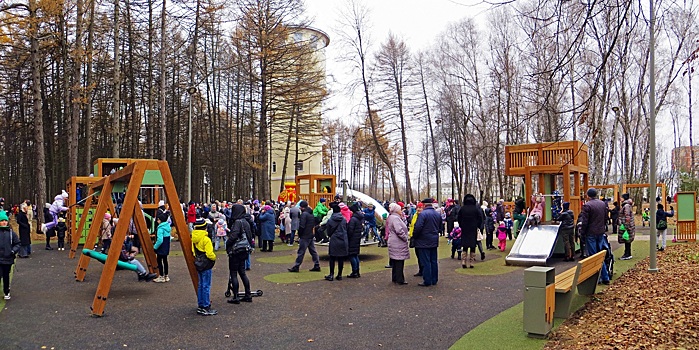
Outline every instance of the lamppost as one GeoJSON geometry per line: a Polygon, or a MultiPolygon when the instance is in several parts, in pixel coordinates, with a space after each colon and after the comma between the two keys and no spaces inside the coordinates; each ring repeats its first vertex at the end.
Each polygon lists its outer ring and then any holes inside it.
{"type": "Polygon", "coordinates": [[[210,199],[209,186],[210,186],[209,179],[208,166],[206,165],[202,165],[201,168],[202,168],[203,176],[203,194],[202,199],[207,203],[209,203],[211,198],[210,199]]]}
{"type": "MultiPolygon", "coordinates": [[[[432,142],[432,146],[434,154],[434,158],[436,175],[436,179],[437,201],[441,204],[441,178],[439,168],[439,162],[437,154],[437,150],[433,130],[432,125],[433,124],[429,123],[432,142]]],[[[442,123],[442,119],[438,118],[434,120],[438,127],[442,123]]],[[[452,187],[452,193],[453,191],[453,185],[452,187]]]]}
{"type": "Polygon", "coordinates": [[[187,88],[187,92],[189,95],[189,106],[188,129],[188,149],[187,168],[187,172],[186,176],[187,180],[187,188],[186,195],[187,201],[192,201],[191,192],[191,180],[192,158],[192,119],[193,109],[192,100],[194,95],[197,91],[197,88],[194,86],[190,86],[187,88]]]}
{"type": "Polygon", "coordinates": [[[347,203],[347,194],[348,184],[348,180],[344,179],[343,179],[339,182],[341,182],[343,192],[342,196],[344,204],[345,203],[347,203]]]}

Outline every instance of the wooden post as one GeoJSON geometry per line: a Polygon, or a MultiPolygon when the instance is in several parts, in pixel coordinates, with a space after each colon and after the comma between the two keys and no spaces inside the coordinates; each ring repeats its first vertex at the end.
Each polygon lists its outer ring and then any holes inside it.
{"type": "Polygon", "coordinates": [[[135,227],[141,243],[141,248],[146,262],[147,268],[150,273],[155,273],[157,270],[157,259],[151,239],[146,221],[142,210],[138,204],[134,208],[133,218],[135,227]]]}
{"type": "MultiPolygon", "coordinates": [[[[76,281],[83,281],[89,264],[90,258],[82,254],[80,254],[78,265],[75,272],[76,281]]],[[[86,240],[86,244],[94,244],[100,235],[102,220],[97,220],[96,224],[94,218],[86,240]]],[[[103,218],[108,205],[111,201],[111,196],[100,196],[102,197],[98,204],[95,214],[94,214],[96,218],[103,218]]],[[[99,182],[103,193],[111,193],[112,187],[112,183],[108,181],[103,182],[105,183],[99,182]]],[[[77,241],[74,244],[77,249],[77,241]]]]}
{"type": "MultiPolygon", "coordinates": [[[[121,213],[124,214],[118,220],[112,240],[113,243],[110,248],[104,266],[91,309],[94,316],[102,316],[111,286],[118,261],[126,235],[130,221],[134,214],[135,207],[137,206],[138,194],[137,187],[133,188],[129,186],[129,190],[127,190],[121,213]]],[[[141,184],[145,171],[146,164],[143,162],[136,162],[129,180],[129,184],[141,184]]],[[[109,176],[107,183],[110,183],[122,175],[123,170],[109,176]]]]}
{"type": "MultiPolygon", "coordinates": [[[[84,208],[83,214],[80,219],[77,229],[71,232],[72,235],[71,238],[69,256],[70,259],[74,259],[79,243],[80,236],[84,229],[85,224],[87,220],[87,214],[84,208]]],[[[88,197],[85,203],[85,208],[90,208],[94,197],[93,194],[96,193],[95,188],[91,186],[88,192],[88,197]]],[[[71,222],[71,227],[73,226],[71,222]]],[[[94,223],[94,216],[93,221],[94,223]]]]}
{"type": "Polygon", "coordinates": [[[171,210],[174,223],[178,233],[180,243],[183,253],[193,285],[196,294],[198,287],[198,274],[194,266],[194,257],[193,253],[190,233],[182,210],[179,210],[179,205],[180,201],[178,197],[172,176],[170,170],[166,161],[158,161],[158,164],[164,184],[164,189],[165,195],[169,203],[178,205],[171,210]]]}

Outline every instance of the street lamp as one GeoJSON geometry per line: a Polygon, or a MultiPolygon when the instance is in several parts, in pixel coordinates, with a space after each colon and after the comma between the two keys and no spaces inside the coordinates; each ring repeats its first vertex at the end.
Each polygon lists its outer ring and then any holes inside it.
{"type": "Polygon", "coordinates": [[[194,86],[190,86],[187,88],[187,92],[189,95],[189,106],[188,129],[188,147],[187,170],[187,188],[186,197],[188,201],[192,201],[191,192],[191,180],[192,158],[192,120],[193,108],[192,103],[193,95],[197,92],[197,88],[194,86]]]}

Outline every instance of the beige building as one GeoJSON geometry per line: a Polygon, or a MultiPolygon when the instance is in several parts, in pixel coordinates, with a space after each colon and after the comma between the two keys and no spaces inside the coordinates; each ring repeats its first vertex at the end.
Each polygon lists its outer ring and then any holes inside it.
{"type": "MultiPolygon", "coordinates": [[[[301,141],[296,144],[296,134],[292,135],[288,156],[286,154],[286,145],[288,133],[271,131],[270,139],[271,141],[269,167],[272,199],[276,199],[280,192],[280,186],[285,182],[294,182],[297,168],[299,175],[312,174],[322,174],[322,168],[321,139],[320,132],[322,116],[320,104],[319,106],[301,112],[301,119],[311,121],[314,127],[299,128],[298,136],[301,141]],[[287,161],[286,172],[284,173],[284,164],[285,156],[288,157],[287,161]],[[307,129],[315,129],[309,133],[307,129]],[[298,156],[295,154],[298,148],[298,156]]],[[[291,40],[295,42],[310,46],[314,55],[316,73],[320,73],[325,78],[325,49],[329,44],[329,38],[327,34],[315,28],[298,26],[292,28],[291,40]]]]}

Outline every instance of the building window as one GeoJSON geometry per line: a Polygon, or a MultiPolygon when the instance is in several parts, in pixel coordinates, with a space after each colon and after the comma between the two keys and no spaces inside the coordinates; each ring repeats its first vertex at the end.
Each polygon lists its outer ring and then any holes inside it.
{"type": "Polygon", "coordinates": [[[297,161],[295,165],[297,171],[303,171],[303,161],[297,161]]]}
{"type": "Polygon", "coordinates": [[[276,173],[277,171],[277,166],[276,162],[272,162],[272,173],[276,173]]]}

